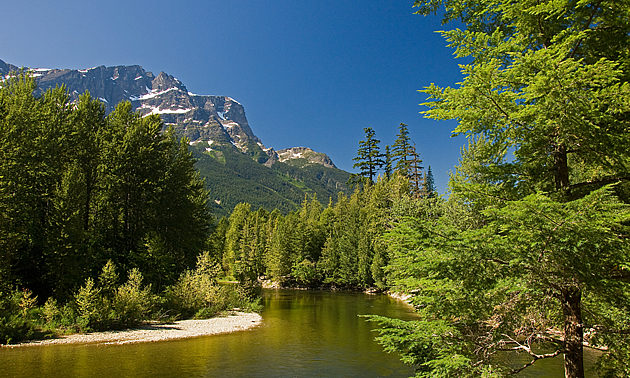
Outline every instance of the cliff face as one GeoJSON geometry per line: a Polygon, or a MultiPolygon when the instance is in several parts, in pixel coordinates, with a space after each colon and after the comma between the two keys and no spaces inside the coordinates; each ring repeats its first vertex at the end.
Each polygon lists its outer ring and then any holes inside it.
{"type": "Polygon", "coordinates": [[[189,93],[184,84],[174,77],[163,72],[156,76],[139,66],[127,66],[107,67],[102,66],[83,70],[34,69],[30,71],[37,79],[40,91],[59,85],[65,85],[73,101],[86,91],[105,104],[108,113],[114,110],[116,104],[122,101],[130,101],[134,110],[139,112],[143,115],[158,114],[168,126],[172,126],[181,134],[186,136],[193,142],[203,141],[217,143],[230,143],[246,153],[248,142],[261,143],[249,126],[242,105],[229,97],[221,96],[206,96],[189,93]]]}
{"type": "MultiPolygon", "coordinates": [[[[78,100],[79,96],[87,91],[94,97],[103,102],[109,114],[120,101],[130,101],[134,110],[139,112],[143,115],[158,114],[166,124],[188,138],[192,144],[207,144],[209,149],[232,145],[242,152],[251,156],[261,163],[270,166],[277,161],[290,162],[295,159],[292,165],[321,164],[327,167],[336,168],[327,155],[302,147],[297,147],[279,151],[280,156],[271,148],[265,148],[261,141],[252,131],[248,123],[243,106],[234,99],[224,96],[199,95],[188,92],[184,84],[176,78],[163,72],[156,76],[151,72],[147,72],[140,65],[107,67],[101,66],[83,70],[37,68],[28,70],[37,80],[40,93],[51,87],[65,85],[73,101],[78,100]]],[[[19,67],[0,61],[0,75],[6,77],[19,67]]]]}
{"type": "Polygon", "coordinates": [[[303,147],[295,147],[277,151],[279,161],[302,167],[311,164],[319,164],[329,168],[336,168],[331,159],[325,153],[318,153],[309,148],[303,147]]]}

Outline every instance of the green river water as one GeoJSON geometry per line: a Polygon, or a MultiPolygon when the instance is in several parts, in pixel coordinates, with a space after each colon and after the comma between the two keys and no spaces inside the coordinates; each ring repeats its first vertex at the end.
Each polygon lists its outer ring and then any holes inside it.
{"type": "MultiPolygon", "coordinates": [[[[351,292],[283,290],[265,290],[263,301],[264,307],[262,325],[250,330],[228,334],[159,342],[121,345],[51,345],[0,349],[0,377],[227,377],[407,377],[413,375],[413,370],[400,362],[398,355],[384,353],[380,345],[373,341],[376,333],[371,331],[376,325],[366,321],[357,314],[375,314],[404,319],[413,319],[411,308],[402,302],[380,294],[373,295],[351,292]]],[[[561,357],[528,369],[518,377],[563,377],[561,357]]],[[[587,357],[589,366],[593,357],[590,353],[587,357]]]]}

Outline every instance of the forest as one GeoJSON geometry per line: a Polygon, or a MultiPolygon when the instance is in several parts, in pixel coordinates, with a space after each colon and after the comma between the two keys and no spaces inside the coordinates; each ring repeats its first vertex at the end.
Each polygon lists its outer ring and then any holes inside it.
{"type": "Polygon", "coordinates": [[[208,208],[208,195],[197,171],[186,139],[178,139],[171,129],[162,132],[164,124],[158,116],[141,117],[132,112],[130,103],[122,102],[106,117],[103,104],[86,93],[75,103],[70,103],[64,87],[51,89],[40,96],[34,96],[35,81],[26,71],[4,80],[0,88],[0,330],[0,343],[51,336],[59,332],[85,331],[127,327],[149,319],[207,316],[228,308],[255,306],[255,294],[241,287],[219,286],[220,266],[209,258],[209,236],[213,228],[213,219],[208,208]]]}
{"type": "Polygon", "coordinates": [[[70,103],[64,87],[49,90],[35,97],[36,82],[26,71],[7,79],[0,89],[2,140],[1,191],[0,280],[0,334],[2,343],[52,336],[60,332],[86,331],[125,327],[147,320],[210,316],[231,307],[256,308],[261,282],[276,287],[313,287],[386,290],[387,247],[380,239],[390,221],[392,205],[405,197],[413,208],[413,199],[435,197],[432,180],[409,181],[413,167],[417,176],[420,161],[412,149],[406,125],[402,124],[392,155],[381,154],[372,130],[366,127],[366,141],[361,141],[356,166],[369,167],[371,172],[385,168],[387,175],[374,182],[375,176],[359,174],[349,180],[357,187],[349,197],[342,192],[324,208],[315,194],[305,197],[299,210],[254,208],[248,203],[239,203],[229,216],[216,220],[209,211],[209,198],[186,138],[179,138],[156,116],[142,117],[132,112],[129,102],[121,103],[107,116],[101,102],[86,93],[75,103],[70,103]],[[239,285],[219,285],[219,280],[239,281],[239,285]]]}
{"type": "Polygon", "coordinates": [[[454,133],[467,139],[445,195],[438,195],[404,124],[399,125],[396,142],[382,151],[373,129],[367,126],[355,159],[358,172],[350,177],[351,193],[341,193],[324,207],[317,196],[306,196],[298,210],[256,208],[240,202],[228,216],[214,220],[208,209],[208,196],[185,138],[180,140],[155,117],[138,117],[125,102],[106,117],[100,103],[85,93],[77,104],[70,104],[62,87],[34,98],[34,80],[24,73],[2,83],[0,90],[0,341],[7,342],[59,332],[120,327],[149,319],[208,316],[237,305],[255,309],[260,286],[372,290],[407,293],[420,319],[412,322],[370,315],[366,320],[378,323],[378,340],[387,352],[399,352],[403,361],[415,367],[417,377],[498,377],[515,375],[541,360],[563,356],[566,377],[584,378],[584,347],[604,349],[596,366],[600,377],[630,377],[630,149],[630,3],[626,1],[496,1],[416,0],[418,15],[440,14],[445,24],[455,22],[460,28],[441,32],[462,63],[463,81],[455,88],[430,85],[421,91],[427,96],[425,118],[458,121],[454,133]],[[515,366],[498,357],[516,352],[527,356],[529,362],[515,366]],[[219,285],[220,278],[240,282],[234,286],[219,285]]]}

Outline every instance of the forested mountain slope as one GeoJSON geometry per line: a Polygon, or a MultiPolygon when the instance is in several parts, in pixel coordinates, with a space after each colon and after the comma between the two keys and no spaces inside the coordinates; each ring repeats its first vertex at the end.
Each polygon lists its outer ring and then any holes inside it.
{"type": "MultiPolygon", "coordinates": [[[[315,194],[325,204],[340,191],[347,192],[346,182],[350,173],[337,169],[329,157],[305,147],[297,147],[276,151],[272,148],[266,148],[250,128],[243,105],[230,97],[197,95],[188,91],[183,83],[176,78],[163,72],[156,75],[136,65],[109,67],[101,66],[83,70],[32,68],[28,69],[37,81],[39,94],[51,87],[65,85],[72,101],[76,102],[80,94],[86,91],[103,103],[108,114],[122,101],[130,101],[133,110],[143,115],[159,114],[166,127],[172,127],[178,135],[187,137],[198,161],[196,165],[209,189],[215,215],[228,215],[238,202],[250,202],[254,208],[263,207],[269,210],[277,208],[284,212],[295,210],[306,194],[315,194]]],[[[18,68],[0,60],[0,76],[5,77],[18,68]]]]}

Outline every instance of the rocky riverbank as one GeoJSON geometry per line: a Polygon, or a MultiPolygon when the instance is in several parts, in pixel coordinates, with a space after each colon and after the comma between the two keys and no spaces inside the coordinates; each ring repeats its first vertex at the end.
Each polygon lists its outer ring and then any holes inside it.
{"type": "Polygon", "coordinates": [[[3,347],[18,347],[40,345],[63,344],[86,344],[90,343],[99,344],[121,344],[145,342],[151,342],[194,337],[233,332],[249,329],[259,325],[263,319],[259,314],[253,313],[233,312],[227,315],[203,320],[187,320],[179,321],[169,324],[149,323],[134,329],[90,333],[86,334],[74,334],[52,339],[32,341],[20,344],[10,345],[3,345],[3,347]]]}

